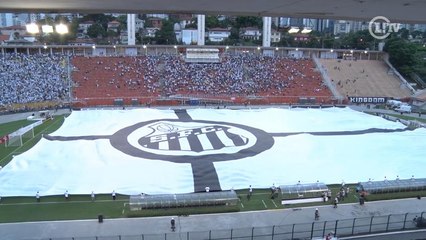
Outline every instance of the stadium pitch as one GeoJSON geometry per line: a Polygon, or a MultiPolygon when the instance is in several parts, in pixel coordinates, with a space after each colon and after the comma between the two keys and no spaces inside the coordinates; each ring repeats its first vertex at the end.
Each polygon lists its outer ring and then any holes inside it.
{"type": "Polygon", "coordinates": [[[38,190],[41,195],[60,195],[67,191],[71,194],[110,193],[114,191],[121,194],[138,194],[185,193],[203,190],[208,186],[212,190],[243,189],[251,185],[255,188],[266,188],[272,185],[303,183],[318,181],[328,183],[353,182],[394,178],[424,177],[426,146],[426,129],[410,130],[400,123],[388,121],[382,118],[354,111],[346,108],[310,109],[287,109],[270,108],[253,110],[207,109],[173,110],[140,109],[132,110],[90,110],[72,112],[60,129],[42,139],[35,147],[16,157],[0,171],[0,196],[34,196],[38,190]]]}

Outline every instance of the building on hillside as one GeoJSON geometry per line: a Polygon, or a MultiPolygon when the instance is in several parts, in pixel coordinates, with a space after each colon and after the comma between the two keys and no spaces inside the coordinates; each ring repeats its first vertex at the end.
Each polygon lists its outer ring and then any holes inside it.
{"type": "Polygon", "coordinates": [[[336,21],[334,25],[334,35],[345,34],[349,33],[351,30],[351,26],[349,21],[339,20],[340,21],[336,21]]]}
{"type": "Polygon", "coordinates": [[[13,39],[5,41],[4,45],[31,45],[34,43],[30,41],[23,38],[18,38],[20,39],[13,39]]]}
{"type": "Polygon", "coordinates": [[[187,25],[194,23],[194,18],[192,14],[176,14],[172,16],[178,20],[178,24],[180,25],[181,29],[185,29],[187,25]]]}
{"type": "Polygon", "coordinates": [[[0,27],[6,27],[11,26],[16,24],[14,20],[14,14],[10,13],[0,13],[0,27]]]}
{"type": "Polygon", "coordinates": [[[121,23],[115,20],[112,21],[108,22],[107,27],[107,31],[111,31],[118,32],[119,30],[120,24],[121,23]]]}
{"type": "Polygon", "coordinates": [[[144,25],[145,21],[144,20],[137,18],[135,20],[135,32],[140,32],[143,30],[145,23],[144,25]]]}
{"type": "Polygon", "coordinates": [[[288,26],[295,27],[302,27],[304,24],[304,19],[302,18],[289,18],[288,22],[289,22],[288,26]]]}
{"type": "Polygon", "coordinates": [[[179,23],[175,23],[173,28],[176,38],[177,41],[180,42],[182,41],[182,28],[180,24],[179,23]]]}
{"type": "Polygon", "coordinates": [[[41,13],[30,13],[29,16],[29,22],[36,22],[40,20],[45,18],[45,14],[41,13]]]}
{"type": "Polygon", "coordinates": [[[231,32],[229,28],[212,28],[210,29],[209,29],[206,35],[207,38],[208,36],[208,40],[212,42],[221,42],[229,38],[231,32]]]}
{"type": "Polygon", "coordinates": [[[412,24],[412,26],[411,26],[413,31],[417,31],[426,32],[426,24],[412,24]]]}
{"type": "Polygon", "coordinates": [[[295,42],[306,42],[310,40],[311,36],[308,34],[299,33],[292,35],[294,39],[295,42]]]}
{"type": "Polygon", "coordinates": [[[149,18],[155,18],[167,20],[169,19],[169,15],[167,14],[146,14],[146,17],[149,18]]]}
{"type": "Polygon", "coordinates": [[[277,43],[281,41],[281,32],[278,31],[274,29],[272,29],[271,32],[271,43],[277,43]]]}
{"type": "Polygon", "coordinates": [[[8,35],[15,38],[20,38],[20,36],[24,36],[27,34],[25,26],[14,25],[14,26],[3,27],[1,28],[0,29],[1,34],[6,35],[8,35]]]}
{"type": "Polygon", "coordinates": [[[142,36],[145,37],[155,37],[155,33],[161,29],[159,28],[152,27],[148,27],[142,30],[142,36]]]}
{"type": "Polygon", "coordinates": [[[127,30],[124,30],[120,32],[119,41],[122,44],[127,45],[128,43],[128,37],[127,30]]]}
{"type": "Polygon", "coordinates": [[[369,22],[361,21],[351,21],[352,31],[355,32],[359,31],[368,30],[369,22]]]}
{"type": "Polygon", "coordinates": [[[117,18],[122,16],[126,16],[128,14],[116,13],[105,13],[105,15],[115,17],[113,18],[117,18]]]}
{"type": "Polygon", "coordinates": [[[334,20],[324,19],[317,19],[317,23],[315,27],[315,28],[312,29],[319,32],[332,32],[334,28],[334,20]]]}
{"type": "Polygon", "coordinates": [[[368,29],[368,22],[356,21],[339,20],[334,22],[334,35],[345,34],[352,32],[355,32],[368,29]]]}
{"type": "Polygon", "coordinates": [[[32,43],[33,44],[37,42],[38,41],[35,35],[31,34],[27,34],[29,33],[23,35],[22,34],[21,39],[23,39],[32,43]]]}
{"type": "Polygon", "coordinates": [[[94,21],[87,21],[80,23],[78,26],[78,33],[87,34],[87,32],[88,28],[94,24],[95,24],[94,21]]]}
{"type": "Polygon", "coordinates": [[[277,22],[276,26],[281,27],[307,27],[319,32],[329,31],[333,31],[334,29],[334,20],[326,19],[321,19],[299,18],[290,18],[280,17],[277,22]]]}
{"type": "Polygon", "coordinates": [[[177,42],[182,42],[182,30],[177,30],[179,31],[174,31],[175,33],[176,38],[177,42]]]}
{"type": "Polygon", "coordinates": [[[162,26],[163,22],[162,24],[163,19],[159,18],[148,18],[147,21],[152,27],[161,29],[162,27],[162,26]]]}
{"type": "Polygon", "coordinates": [[[30,22],[30,17],[28,13],[17,13],[19,14],[15,14],[15,18],[14,19],[16,23],[13,25],[19,25],[23,26],[30,22]]]}
{"type": "Polygon", "coordinates": [[[259,29],[254,27],[248,27],[244,28],[241,28],[240,31],[240,38],[248,40],[260,40],[261,36],[261,33],[259,29]]]}
{"type": "Polygon", "coordinates": [[[0,34],[0,45],[2,45],[6,44],[7,41],[10,40],[10,35],[4,35],[0,34]]]}
{"type": "Polygon", "coordinates": [[[182,33],[182,44],[187,45],[193,45],[197,44],[198,37],[198,33],[197,29],[183,29],[181,35],[182,33]]]}

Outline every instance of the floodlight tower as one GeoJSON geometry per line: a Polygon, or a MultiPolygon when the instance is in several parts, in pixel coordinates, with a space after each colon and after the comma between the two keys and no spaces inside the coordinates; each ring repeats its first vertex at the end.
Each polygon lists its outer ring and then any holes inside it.
{"type": "Polygon", "coordinates": [[[271,17],[263,17],[263,23],[262,46],[265,47],[270,47],[271,43],[271,17]]]}
{"type": "Polygon", "coordinates": [[[128,45],[133,45],[133,47],[136,43],[135,36],[135,25],[136,27],[135,18],[135,14],[127,14],[127,27],[128,41],[128,45]]]}
{"type": "Polygon", "coordinates": [[[197,15],[197,45],[201,46],[205,45],[205,15],[197,15]]]}

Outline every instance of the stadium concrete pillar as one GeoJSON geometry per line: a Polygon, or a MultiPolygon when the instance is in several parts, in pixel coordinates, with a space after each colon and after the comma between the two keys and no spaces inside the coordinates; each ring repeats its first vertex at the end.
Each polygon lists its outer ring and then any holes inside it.
{"type": "Polygon", "coordinates": [[[271,17],[263,17],[263,31],[262,35],[263,37],[262,42],[262,46],[265,47],[270,47],[271,43],[271,17]]]}
{"type": "Polygon", "coordinates": [[[197,15],[197,45],[201,46],[205,45],[205,15],[197,15]]]}
{"type": "Polygon", "coordinates": [[[136,44],[135,37],[135,14],[127,14],[127,29],[128,41],[128,45],[134,45],[136,44]]]}

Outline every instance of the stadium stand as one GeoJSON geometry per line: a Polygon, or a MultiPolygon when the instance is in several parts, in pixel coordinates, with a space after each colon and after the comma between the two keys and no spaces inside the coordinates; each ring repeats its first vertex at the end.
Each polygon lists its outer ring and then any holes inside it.
{"type": "MultiPolygon", "coordinates": [[[[262,56],[250,53],[222,53],[220,57],[220,63],[187,63],[183,56],[165,54],[154,56],[148,55],[142,56],[90,57],[76,56],[72,57],[72,70],[73,89],[72,94],[74,101],[84,106],[107,105],[130,105],[147,104],[172,105],[195,99],[200,102],[234,103],[241,104],[305,103],[318,104],[331,102],[333,95],[324,82],[312,59],[262,56]]],[[[67,56],[58,54],[49,55],[45,54],[26,55],[21,53],[4,54],[0,59],[0,69],[2,73],[0,77],[0,106],[21,109],[30,104],[48,102],[49,106],[58,101],[65,101],[70,93],[67,78],[67,56]]],[[[320,63],[342,96],[379,97],[405,98],[411,95],[410,91],[390,72],[382,61],[358,60],[320,59],[320,63]]]]}
{"type": "Polygon", "coordinates": [[[339,92],[345,97],[352,96],[390,97],[397,98],[402,98],[409,97],[411,93],[399,79],[391,73],[389,73],[388,68],[383,61],[367,60],[357,60],[321,59],[320,62],[325,69],[326,69],[329,76],[339,92]]]}
{"type": "Polygon", "coordinates": [[[69,87],[66,56],[57,54],[53,55],[43,54],[28,55],[19,53],[14,53],[10,54],[5,54],[0,56],[0,106],[4,106],[13,107],[13,105],[27,104],[43,102],[48,102],[63,101],[67,99],[69,91],[69,87]]]}
{"type": "Polygon", "coordinates": [[[184,57],[169,55],[132,57],[74,57],[72,63],[74,67],[73,78],[75,84],[74,97],[79,100],[93,103],[93,99],[106,100],[105,105],[111,104],[112,99],[119,98],[145,99],[140,102],[152,101],[152,98],[184,96],[188,97],[225,99],[231,96],[242,103],[248,96],[252,97],[268,98],[278,103],[288,103],[297,102],[300,96],[306,97],[323,98],[322,102],[329,101],[332,95],[323,82],[321,76],[315,69],[315,65],[311,59],[295,59],[279,57],[267,57],[251,54],[234,54],[232,55],[222,55],[220,64],[212,63],[200,64],[186,63],[184,57]]]}
{"type": "Polygon", "coordinates": [[[156,69],[160,66],[158,59],[144,56],[138,57],[85,57],[77,56],[72,59],[73,71],[72,78],[74,83],[73,94],[74,99],[78,101],[84,100],[89,101],[89,105],[112,105],[113,100],[117,98],[136,98],[158,96],[159,87],[156,69]]]}

